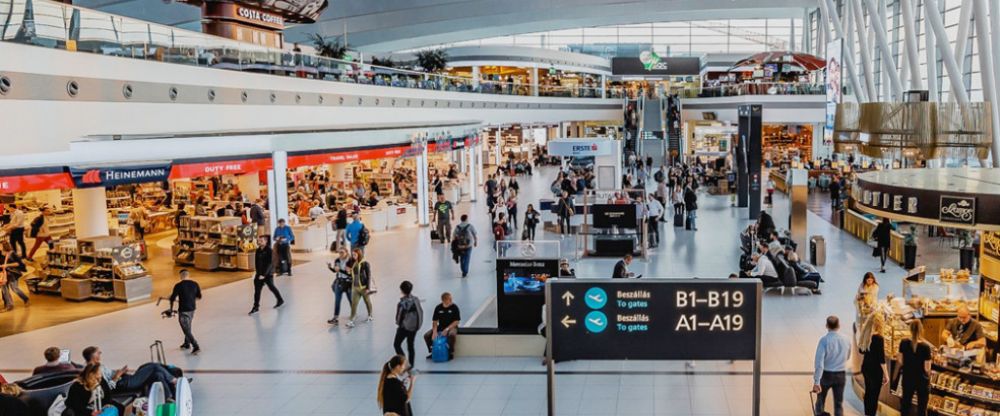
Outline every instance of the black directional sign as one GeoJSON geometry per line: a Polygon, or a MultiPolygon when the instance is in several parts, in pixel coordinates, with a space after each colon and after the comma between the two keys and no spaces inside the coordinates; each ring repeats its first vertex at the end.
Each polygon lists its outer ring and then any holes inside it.
{"type": "Polygon", "coordinates": [[[644,360],[757,360],[759,348],[760,302],[761,283],[757,280],[705,279],[645,279],[550,279],[547,284],[550,339],[554,361],[639,359],[644,360]]]}

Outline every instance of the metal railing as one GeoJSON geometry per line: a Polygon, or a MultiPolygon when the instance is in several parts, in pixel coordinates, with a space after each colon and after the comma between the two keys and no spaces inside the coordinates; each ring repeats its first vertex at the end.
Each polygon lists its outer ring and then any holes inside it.
{"type": "Polygon", "coordinates": [[[821,84],[807,83],[785,82],[752,83],[748,82],[744,83],[725,84],[716,86],[703,86],[699,88],[685,89],[682,98],[727,97],[749,95],[821,95],[825,94],[825,85],[821,84]]]}
{"type": "MultiPolygon", "coordinates": [[[[0,41],[19,43],[78,52],[212,68],[332,81],[404,88],[490,94],[530,96],[535,95],[531,84],[494,80],[476,80],[472,78],[386,67],[281,50],[233,40],[45,0],[0,0],[0,41]]],[[[580,86],[538,85],[538,95],[550,97],[602,98],[601,88],[596,86],[580,86]]],[[[606,98],[621,98],[621,91],[609,90],[606,98]]]]}

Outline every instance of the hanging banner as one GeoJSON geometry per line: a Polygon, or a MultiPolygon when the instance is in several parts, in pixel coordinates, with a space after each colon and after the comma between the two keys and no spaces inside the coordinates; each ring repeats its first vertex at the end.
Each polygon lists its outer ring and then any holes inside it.
{"type": "Polygon", "coordinates": [[[288,167],[293,168],[305,166],[315,166],[334,163],[340,163],[375,159],[405,157],[407,151],[411,149],[410,145],[397,145],[391,147],[345,151],[341,151],[325,153],[316,153],[288,155],[288,167]]]}
{"type": "Polygon", "coordinates": [[[826,77],[826,119],[823,142],[825,146],[831,146],[833,143],[833,134],[834,130],[837,105],[842,102],[843,60],[843,39],[837,39],[827,43],[827,64],[825,69],[826,77]]]}
{"type": "Polygon", "coordinates": [[[554,140],[547,143],[548,154],[552,156],[577,157],[603,156],[612,154],[612,141],[607,139],[600,140],[554,140]]]}
{"type": "Polygon", "coordinates": [[[35,191],[57,189],[68,189],[73,188],[74,184],[72,178],[61,167],[56,170],[39,172],[32,170],[4,171],[0,171],[0,194],[10,194],[35,191]]]}
{"type": "Polygon", "coordinates": [[[214,161],[190,162],[179,161],[172,166],[170,176],[171,179],[189,178],[207,176],[214,176],[232,174],[243,174],[255,172],[264,171],[271,169],[273,162],[270,157],[262,157],[260,158],[237,160],[218,160],[214,161]]]}
{"type": "Polygon", "coordinates": [[[126,184],[157,182],[165,181],[169,178],[171,170],[170,162],[126,166],[94,167],[70,167],[69,171],[77,188],[102,187],[107,187],[126,184]]]}

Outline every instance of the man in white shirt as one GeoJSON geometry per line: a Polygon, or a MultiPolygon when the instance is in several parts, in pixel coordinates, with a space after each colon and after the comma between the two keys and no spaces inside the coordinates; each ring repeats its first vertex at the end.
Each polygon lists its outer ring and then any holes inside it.
{"type": "Polygon", "coordinates": [[[777,233],[772,233],[769,238],[768,250],[772,256],[777,256],[782,253],[784,249],[784,245],[780,241],[778,237],[777,233]]]}
{"type": "Polygon", "coordinates": [[[655,198],[648,198],[646,204],[647,224],[649,237],[650,247],[654,248],[658,246],[660,240],[659,235],[659,221],[663,214],[664,208],[662,204],[655,198]]]}
{"type": "Polygon", "coordinates": [[[752,264],[754,264],[754,268],[750,271],[750,276],[755,277],[759,277],[763,280],[773,279],[774,280],[779,280],[778,274],[771,261],[765,256],[755,252],[752,257],[752,264]]]}
{"type": "Polygon", "coordinates": [[[5,228],[9,236],[10,242],[15,251],[20,245],[21,257],[25,258],[27,254],[26,244],[24,240],[25,222],[25,213],[16,206],[17,205],[12,204],[7,207],[10,217],[10,221],[5,228]]]}
{"type": "Polygon", "coordinates": [[[315,220],[320,217],[322,217],[325,213],[324,209],[321,206],[320,201],[316,200],[317,201],[313,201],[312,207],[310,208],[308,212],[310,219],[315,220]]]}

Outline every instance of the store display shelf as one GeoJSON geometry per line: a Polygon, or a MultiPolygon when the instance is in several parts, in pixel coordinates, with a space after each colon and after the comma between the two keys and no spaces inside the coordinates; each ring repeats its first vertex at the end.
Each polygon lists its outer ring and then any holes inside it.
{"type": "Polygon", "coordinates": [[[933,370],[945,372],[950,375],[955,375],[975,381],[986,383],[1000,383],[1000,378],[994,378],[988,375],[978,374],[974,374],[970,372],[957,369],[957,368],[945,365],[935,363],[931,366],[933,370]]]}
{"type": "Polygon", "coordinates": [[[1000,406],[1000,399],[995,399],[979,396],[969,393],[959,391],[934,384],[931,384],[931,389],[934,390],[950,394],[960,399],[964,399],[981,404],[985,404],[993,406],[1000,406]]]}

